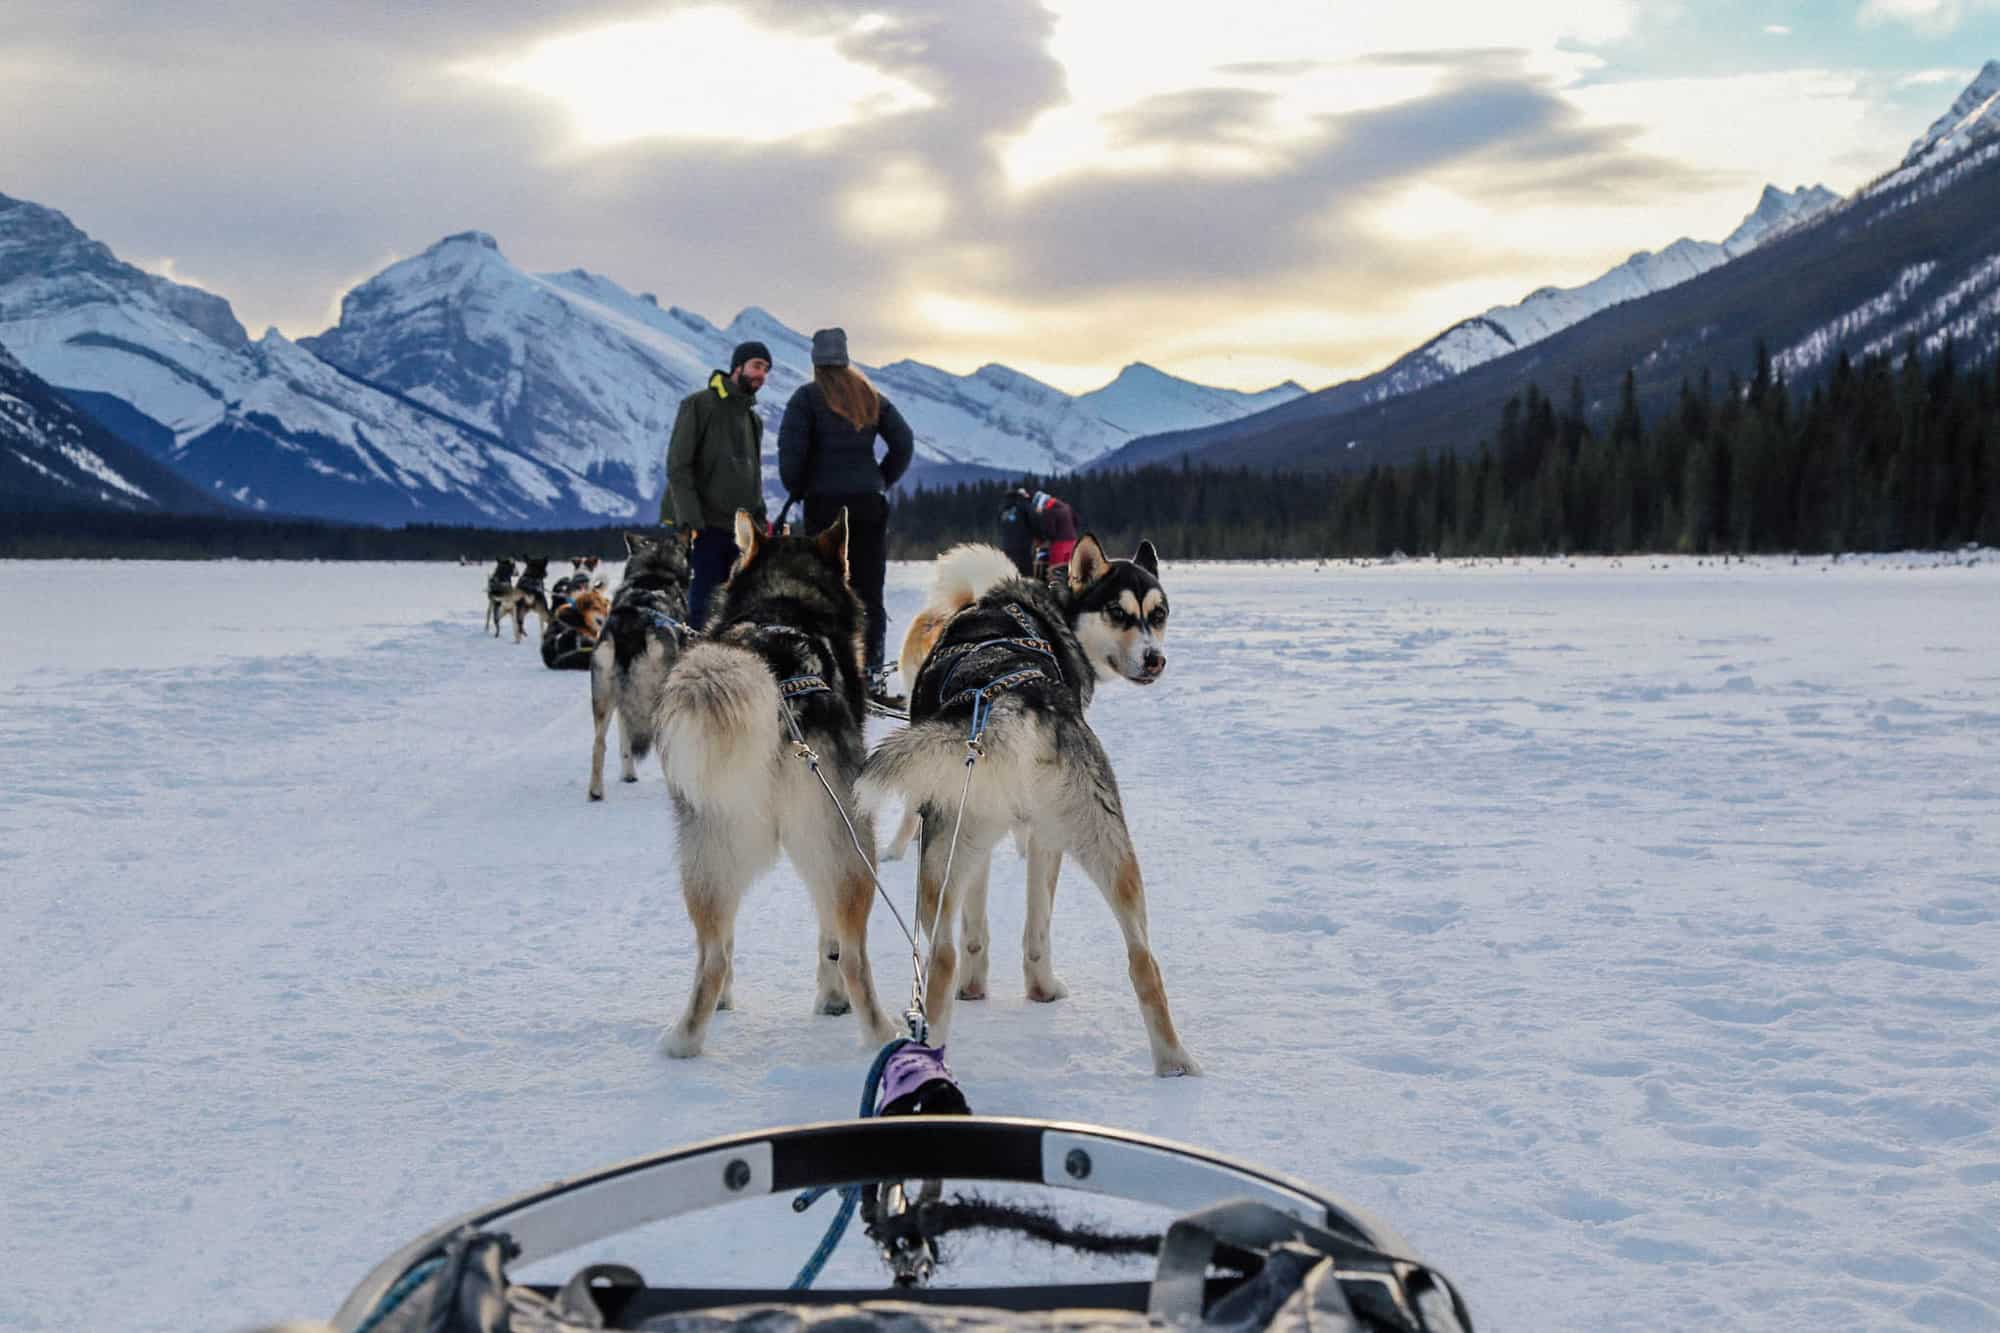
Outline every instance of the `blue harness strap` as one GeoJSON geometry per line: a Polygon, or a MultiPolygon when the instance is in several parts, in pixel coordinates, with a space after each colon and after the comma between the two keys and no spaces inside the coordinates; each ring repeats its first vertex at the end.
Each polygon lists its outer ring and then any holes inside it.
{"type": "MultiPolygon", "coordinates": [[[[861,1186],[841,1187],[842,1203],[818,1246],[791,1284],[791,1290],[805,1290],[810,1288],[841,1239],[861,1199],[861,1186]]],[[[884,1045],[878,1052],[865,1079],[858,1114],[860,1118],[871,1118],[877,1113],[877,1100],[884,1072],[893,1056],[912,1042],[907,1038],[896,1038],[884,1045]]],[[[803,1212],[831,1187],[819,1187],[796,1195],[792,1205],[795,1212],[803,1212]]]]}
{"type": "Polygon", "coordinates": [[[965,689],[939,706],[943,709],[970,697],[973,704],[969,742],[977,742],[983,734],[992,708],[991,696],[1034,680],[1048,680],[1048,674],[1038,667],[1027,667],[995,679],[982,686],[965,689]]]}
{"type": "Polygon", "coordinates": [[[654,626],[677,634],[684,634],[690,637],[699,637],[701,632],[689,624],[651,608],[639,608],[642,615],[654,626]]]}

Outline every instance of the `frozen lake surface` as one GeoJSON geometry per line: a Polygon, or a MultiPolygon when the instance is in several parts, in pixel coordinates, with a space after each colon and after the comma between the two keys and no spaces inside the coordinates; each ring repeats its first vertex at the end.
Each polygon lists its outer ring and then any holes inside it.
{"type": "MultiPolygon", "coordinates": [[[[961,1009],[951,1055],[976,1110],[1091,1120],[1196,1143],[1319,1183],[1385,1218],[1461,1285],[1481,1328],[2000,1328],[2000,559],[1991,554],[1729,563],[1664,560],[1372,565],[1169,565],[1170,669],[1154,689],[1102,686],[1091,718],[1119,769],[1175,1018],[1206,1079],[1154,1080],[1112,916],[1072,867],[1057,901],[1055,952],[1071,998],[1035,1006],[1019,990],[1020,864],[1009,847],[994,862],[994,997],[961,1009]]],[[[851,1018],[810,1017],[812,913],[789,866],[753,889],[738,932],[737,1011],[719,1016],[701,1060],[669,1062],[654,1043],[685,997],[691,951],[657,766],[588,806],[588,680],[479,633],[485,569],[449,565],[12,563],[0,567],[32,612],[0,627],[0,901],[0,1327],[195,1330],[328,1314],[364,1271],[406,1238],[462,1209],[586,1168],[723,1132],[850,1115],[866,1062],[851,1018]]],[[[825,1223],[776,1207],[633,1258],[658,1281],[683,1259],[709,1277],[788,1279],[825,1223]]],[[[885,1001],[905,999],[907,949],[880,909],[870,939],[885,1001]]],[[[927,571],[891,568],[892,645],[927,571]]],[[[837,1284],[879,1272],[856,1230],[828,1273],[837,1284]]],[[[1019,1256],[961,1252],[954,1281],[1007,1276],[1019,1256]]],[[[902,904],[915,893],[909,861],[884,872],[902,904]]]]}

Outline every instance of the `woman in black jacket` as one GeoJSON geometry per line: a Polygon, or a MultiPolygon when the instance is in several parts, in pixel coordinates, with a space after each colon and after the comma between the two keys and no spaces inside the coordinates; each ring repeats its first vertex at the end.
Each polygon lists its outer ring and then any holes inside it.
{"type": "Polygon", "coordinates": [[[801,386],[789,401],[781,424],[778,453],[781,482],[792,497],[803,497],[806,527],[815,532],[832,523],[844,506],[848,513],[850,581],[867,609],[866,653],[871,695],[893,706],[883,669],[886,621],[883,603],[888,505],[885,493],[905,472],[913,455],[913,434],[902,416],[849,361],[843,328],[816,330],[812,342],[813,380],[801,386]],[[886,447],[878,462],[875,445],[878,437],[886,447]]]}

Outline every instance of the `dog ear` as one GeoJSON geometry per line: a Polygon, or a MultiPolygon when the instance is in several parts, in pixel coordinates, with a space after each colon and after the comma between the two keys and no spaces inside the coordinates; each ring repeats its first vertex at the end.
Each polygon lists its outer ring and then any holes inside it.
{"type": "Polygon", "coordinates": [[[739,509],[735,514],[734,537],[739,553],[738,567],[748,564],[757,549],[759,535],[757,525],[747,510],[739,509]]]}
{"type": "Polygon", "coordinates": [[[814,538],[817,551],[823,560],[840,570],[844,580],[849,578],[848,552],[849,534],[847,509],[843,505],[835,521],[814,538]]]}
{"type": "Polygon", "coordinates": [[[1157,552],[1150,540],[1142,540],[1133,557],[1133,563],[1150,575],[1157,578],[1159,573],[1157,552]]]}
{"type": "Polygon", "coordinates": [[[1071,555],[1068,566],[1068,582],[1072,593],[1080,594],[1092,584],[1109,572],[1109,563],[1097,538],[1088,532],[1077,543],[1071,555]]]}
{"type": "Polygon", "coordinates": [[[651,538],[642,534],[627,531],[623,534],[625,546],[628,556],[637,554],[652,547],[657,543],[651,538]]]}

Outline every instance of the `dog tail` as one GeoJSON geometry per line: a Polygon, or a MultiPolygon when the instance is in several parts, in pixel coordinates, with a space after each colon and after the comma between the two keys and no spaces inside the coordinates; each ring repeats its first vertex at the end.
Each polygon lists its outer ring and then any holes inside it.
{"type": "Polygon", "coordinates": [[[1019,576],[1019,572],[1009,557],[995,546],[968,542],[954,547],[941,554],[935,562],[933,585],[926,608],[952,614],[970,604],[999,584],[1019,576]]]}
{"type": "Polygon", "coordinates": [[[913,687],[918,670],[951,618],[1001,582],[1018,576],[1018,570],[1003,552],[989,545],[969,543],[956,546],[941,554],[935,562],[932,588],[924,606],[910,622],[902,647],[899,664],[906,689],[913,687]]]}
{"type": "Polygon", "coordinates": [[[761,658],[739,646],[697,642],[682,655],[665,681],[655,730],[662,749],[661,761],[667,785],[677,796],[699,807],[741,807],[760,799],[781,741],[780,698],[775,680],[761,658]]]}
{"type": "Polygon", "coordinates": [[[1051,754],[1050,739],[1032,715],[1009,695],[997,698],[981,741],[982,751],[969,789],[966,782],[967,728],[963,719],[925,719],[890,734],[867,758],[855,789],[860,807],[867,812],[879,811],[898,795],[913,809],[927,804],[948,814],[956,812],[963,792],[985,810],[1025,811],[1032,807],[1038,774],[1046,782],[1045,761],[1051,754]]]}

